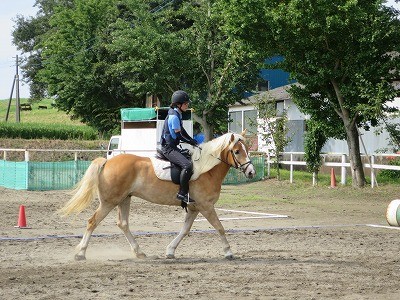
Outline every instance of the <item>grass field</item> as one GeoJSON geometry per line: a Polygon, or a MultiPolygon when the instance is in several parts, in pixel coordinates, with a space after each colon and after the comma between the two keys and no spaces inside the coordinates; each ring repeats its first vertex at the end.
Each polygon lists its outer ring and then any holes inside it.
{"type": "MultiPolygon", "coordinates": [[[[20,111],[20,123],[30,123],[53,124],[75,125],[79,125],[86,126],[77,120],[71,120],[69,115],[64,112],[52,107],[52,99],[45,99],[37,103],[32,104],[32,110],[24,110],[20,111]],[[48,109],[39,109],[39,106],[46,106],[48,109]]],[[[6,120],[7,109],[9,104],[9,100],[0,100],[0,121],[2,122],[6,120]]],[[[15,123],[16,121],[16,101],[14,98],[11,103],[10,111],[8,119],[8,122],[15,123]]],[[[28,103],[28,99],[21,99],[20,104],[28,103]]]]}

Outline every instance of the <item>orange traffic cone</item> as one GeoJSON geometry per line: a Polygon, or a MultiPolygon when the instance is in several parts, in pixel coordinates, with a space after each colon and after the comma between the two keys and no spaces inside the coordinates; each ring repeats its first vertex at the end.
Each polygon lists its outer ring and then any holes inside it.
{"type": "Polygon", "coordinates": [[[23,229],[28,229],[31,227],[27,227],[26,217],[25,212],[25,206],[21,205],[20,206],[19,212],[18,225],[16,226],[15,227],[23,229]]]}
{"type": "Polygon", "coordinates": [[[336,187],[336,179],[335,175],[334,168],[331,168],[331,186],[329,187],[334,188],[336,187]]]}

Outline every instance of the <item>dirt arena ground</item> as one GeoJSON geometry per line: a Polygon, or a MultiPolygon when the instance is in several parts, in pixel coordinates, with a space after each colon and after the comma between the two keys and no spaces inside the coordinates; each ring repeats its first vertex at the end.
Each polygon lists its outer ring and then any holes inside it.
{"type": "Polygon", "coordinates": [[[267,181],[237,186],[224,186],[220,201],[217,205],[219,215],[228,233],[228,238],[235,256],[234,260],[224,260],[220,239],[200,215],[193,227],[193,231],[176,250],[176,259],[172,260],[164,258],[165,248],[180,228],[184,213],[180,208],[158,206],[133,198],[131,209],[131,229],[148,258],[143,260],[134,258],[125,239],[115,225],[116,211],[111,212],[95,232],[88,249],[86,261],[74,261],[75,248],[95,205],[74,219],[62,219],[55,213],[69,198],[67,191],[35,192],[0,189],[1,216],[0,221],[0,275],[1,299],[189,299],[400,299],[400,230],[396,227],[388,228],[385,218],[387,206],[392,199],[399,198],[400,188],[394,186],[355,190],[350,187],[339,187],[335,189],[304,187],[268,180],[267,181]],[[28,229],[16,229],[20,204],[25,206],[28,229]],[[267,214],[288,215],[288,218],[274,218],[267,214]]]}

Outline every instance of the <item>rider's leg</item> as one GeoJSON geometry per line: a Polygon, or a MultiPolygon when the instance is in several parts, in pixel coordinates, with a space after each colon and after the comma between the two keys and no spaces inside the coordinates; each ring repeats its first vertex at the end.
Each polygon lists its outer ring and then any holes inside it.
{"type": "Polygon", "coordinates": [[[192,169],[192,165],[191,164],[188,168],[182,169],[180,176],[180,189],[177,195],[177,198],[184,202],[188,204],[191,204],[195,202],[194,200],[189,197],[189,181],[193,173],[192,169]]]}
{"type": "Polygon", "coordinates": [[[193,172],[193,166],[192,161],[188,159],[180,153],[178,149],[170,148],[166,148],[162,149],[165,157],[170,161],[177,165],[181,168],[180,181],[180,188],[176,198],[187,204],[194,203],[194,200],[190,198],[188,193],[189,189],[189,181],[191,176],[193,172]]]}

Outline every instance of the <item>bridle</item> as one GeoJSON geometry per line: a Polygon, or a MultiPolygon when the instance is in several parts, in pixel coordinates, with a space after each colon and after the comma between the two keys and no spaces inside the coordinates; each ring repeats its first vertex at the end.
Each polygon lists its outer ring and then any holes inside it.
{"type": "MultiPolygon", "coordinates": [[[[252,165],[252,161],[250,160],[242,164],[239,162],[233,150],[232,149],[227,152],[226,158],[225,160],[218,158],[217,159],[226,164],[236,169],[240,169],[244,174],[251,163],[252,165]],[[233,165],[228,162],[228,158],[229,152],[232,156],[232,158],[234,162],[234,165],[233,165]]],[[[240,140],[237,142],[241,142],[240,140]]]]}

